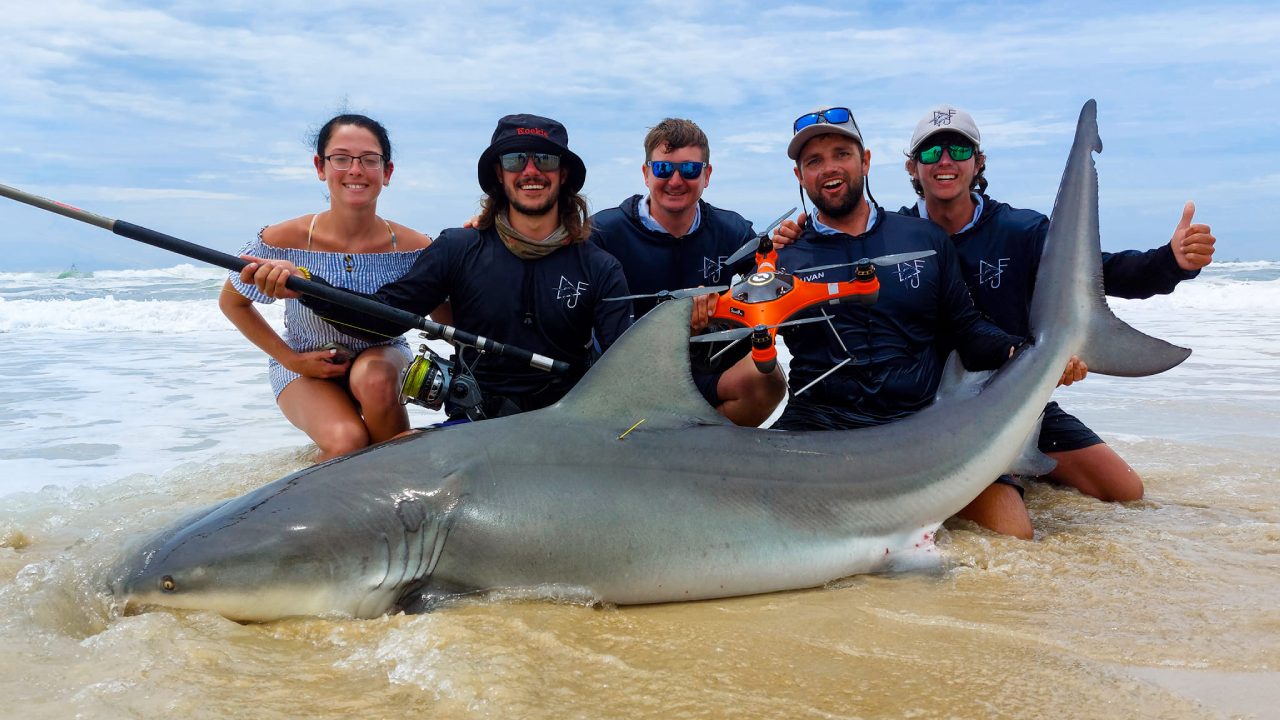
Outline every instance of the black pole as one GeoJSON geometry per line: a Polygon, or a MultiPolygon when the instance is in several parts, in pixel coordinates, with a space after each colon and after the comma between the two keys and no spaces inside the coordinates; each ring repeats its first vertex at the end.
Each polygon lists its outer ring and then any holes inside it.
{"type": "MultiPolygon", "coordinates": [[[[386,305],[335,287],[309,281],[292,275],[285,284],[289,289],[326,300],[386,321],[417,328],[431,337],[473,347],[483,352],[524,361],[534,368],[560,373],[568,371],[570,367],[568,363],[456,329],[421,316],[386,305]]],[[[42,209],[109,230],[118,235],[238,273],[249,263],[241,258],[121,220],[112,219],[0,184],[0,195],[42,209]]]]}

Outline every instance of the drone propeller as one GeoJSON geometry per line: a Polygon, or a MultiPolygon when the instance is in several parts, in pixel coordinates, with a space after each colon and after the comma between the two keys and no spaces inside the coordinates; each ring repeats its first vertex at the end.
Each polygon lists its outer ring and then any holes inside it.
{"type": "Polygon", "coordinates": [[[756,237],[744,244],[725,261],[724,266],[732,267],[745,258],[758,252],[763,246],[765,242],[771,243],[769,235],[773,230],[796,211],[797,207],[793,207],[779,217],[762,232],[757,234],[756,237]]]}
{"type": "Polygon", "coordinates": [[[735,341],[749,336],[755,331],[816,322],[821,322],[827,319],[825,315],[820,317],[806,318],[785,321],[772,325],[759,325],[752,327],[741,327],[690,337],[690,342],[702,342],[735,341]]]}
{"type": "Polygon", "coordinates": [[[882,266],[890,266],[934,255],[936,250],[923,251],[885,255],[874,258],[863,258],[857,261],[810,267],[795,271],[795,274],[807,273],[849,266],[871,264],[882,266]]]}
{"type": "Polygon", "coordinates": [[[711,286],[673,290],[663,290],[656,293],[642,294],[605,298],[603,302],[653,298],[657,298],[661,300],[680,299],[700,296],[712,293],[719,293],[729,289],[729,286],[711,286]]]}

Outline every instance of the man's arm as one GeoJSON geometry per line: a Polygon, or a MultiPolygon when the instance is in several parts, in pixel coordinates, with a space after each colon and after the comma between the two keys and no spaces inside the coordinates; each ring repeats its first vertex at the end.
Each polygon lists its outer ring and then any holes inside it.
{"type": "Polygon", "coordinates": [[[593,322],[594,336],[600,352],[607,350],[631,324],[631,303],[627,301],[619,301],[605,302],[606,298],[618,297],[630,294],[621,265],[612,255],[602,254],[607,260],[598,279],[593,282],[594,295],[593,322]]]}
{"type": "Polygon", "coordinates": [[[1154,295],[1171,293],[1180,281],[1196,277],[1201,269],[1211,263],[1216,240],[1207,224],[1192,223],[1195,209],[1194,202],[1188,202],[1168,244],[1146,251],[1129,250],[1117,253],[1103,253],[1104,288],[1108,295],[1132,299],[1144,299],[1154,295]]]}

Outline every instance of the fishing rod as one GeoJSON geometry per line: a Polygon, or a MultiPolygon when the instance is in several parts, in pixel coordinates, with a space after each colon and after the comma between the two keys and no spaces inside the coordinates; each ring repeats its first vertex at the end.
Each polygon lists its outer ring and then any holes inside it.
{"type": "MultiPolygon", "coordinates": [[[[469,333],[343,290],[295,276],[290,276],[285,283],[290,290],[313,296],[386,321],[419,329],[431,339],[439,339],[474,348],[481,352],[522,361],[539,370],[562,373],[571,369],[568,363],[469,333]]],[[[124,221],[110,218],[23,191],[0,183],[0,195],[22,203],[111,231],[115,234],[239,273],[249,263],[241,258],[124,221]]]]}

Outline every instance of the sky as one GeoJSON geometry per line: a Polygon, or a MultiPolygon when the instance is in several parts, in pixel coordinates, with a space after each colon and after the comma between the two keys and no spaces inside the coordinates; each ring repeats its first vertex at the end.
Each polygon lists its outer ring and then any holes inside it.
{"type": "MultiPolygon", "coordinates": [[[[1275,233],[1261,222],[1262,210],[1280,201],[1280,8],[1271,3],[972,2],[762,2],[675,0],[539,4],[461,0],[316,3],[312,0],[139,2],[54,0],[40,3],[5,2],[5,41],[0,48],[0,183],[233,253],[264,226],[328,208],[323,186],[312,169],[309,135],[338,111],[362,112],[382,121],[391,132],[395,173],[379,204],[379,214],[430,234],[462,224],[479,206],[476,161],[502,115],[527,111],[561,120],[588,169],[585,194],[596,211],[642,191],[643,136],[664,117],[692,118],[710,137],[713,174],[704,199],[764,225],[800,201],[786,147],[796,115],[837,104],[853,109],[872,155],[869,190],[889,210],[914,202],[902,155],[916,122],[938,103],[951,103],[971,113],[981,129],[992,198],[1049,213],[1082,104],[1095,97],[1104,151],[1098,158],[1103,249],[1149,248],[1167,242],[1187,199],[1218,238],[1216,260],[1280,260],[1275,233]]],[[[168,267],[190,261],[92,227],[0,197],[0,272],[168,267]]]]}

